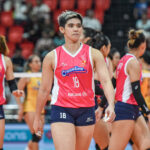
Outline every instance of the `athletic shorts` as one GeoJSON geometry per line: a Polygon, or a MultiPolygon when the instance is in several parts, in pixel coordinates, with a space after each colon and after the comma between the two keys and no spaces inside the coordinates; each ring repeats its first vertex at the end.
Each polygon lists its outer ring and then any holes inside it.
{"type": "Polygon", "coordinates": [[[115,121],[120,120],[137,120],[138,118],[141,114],[141,112],[139,110],[139,106],[125,103],[121,102],[118,101],[115,105],[115,110],[116,116],[115,121]]]}
{"type": "Polygon", "coordinates": [[[0,120],[5,118],[4,115],[3,105],[0,105],[0,120]]]}
{"type": "Polygon", "coordinates": [[[71,108],[62,107],[58,106],[52,105],[51,112],[51,123],[60,122],[72,123],[73,124],[76,126],[86,126],[95,124],[95,108],[93,107],[71,108]]]}

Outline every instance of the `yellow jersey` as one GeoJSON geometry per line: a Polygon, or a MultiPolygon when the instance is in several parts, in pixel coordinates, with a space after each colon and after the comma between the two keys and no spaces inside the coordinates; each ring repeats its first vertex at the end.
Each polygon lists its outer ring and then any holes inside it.
{"type": "MultiPolygon", "coordinates": [[[[141,90],[142,94],[145,99],[147,105],[150,110],[150,78],[143,78],[141,86],[141,90]]],[[[150,73],[150,71],[148,70],[142,70],[143,73],[150,73]]]]}
{"type": "Polygon", "coordinates": [[[27,91],[26,96],[24,103],[24,112],[35,112],[36,110],[36,105],[37,97],[39,89],[41,82],[41,78],[39,77],[31,77],[26,87],[26,93],[27,91]]]}

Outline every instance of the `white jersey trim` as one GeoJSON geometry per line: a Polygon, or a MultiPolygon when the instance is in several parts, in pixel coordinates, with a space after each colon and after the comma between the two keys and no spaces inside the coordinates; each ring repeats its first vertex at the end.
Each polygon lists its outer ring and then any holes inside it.
{"type": "Polygon", "coordinates": [[[83,46],[82,42],[79,48],[76,52],[75,54],[71,54],[65,47],[64,44],[62,47],[65,52],[72,57],[78,56],[77,55],[81,50],[83,46]]]}
{"type": "Polygon", "coordinates": [[[136,58],[132,57],[128,59],[125,65],[124,70],[125,75],[128,76],[128,74],[126,70],[127,66],[127,64],[128,64],[130,60],[134,59],[136,58]]]}
{"type": "Polygon", "coordinates": [[[5,72],[6,70],[6,64],[5,59],[3,54],[1,55],[2,57],[2,61],[4,66],[5,72]]]}
{"type": "Polygon", "coordinates": [[[54,53],[55,51],[55,62],[54,75],[54,86],[52,90],[52,99],[51,104],[55,104],[57,101],[59,90],[58,81],[55,75],[55,71],[57,66],[57,53],[55,48],[54,53]]]}
{"type": "Polygon", "coordinates": [[[128,98],[129,99],[132,92],[130,80],[128,75],[126,79],[127,80],[125,80],[123,89],[122,100],[123,102],[127,102],[128,98]]]}
{"type": "MultiPolygon", "coordinates": [[[[3,98],[6,99],[5,92],[5,74],[4,76],[2,85],[3,87],[3,98]]],[[[4,67],[5,73],[6,71],[6,63],[4,57],[3,53],[2,55],[1,53],[2,58],[2,62],[4,67]]]]}
{"type": "Polygon", "coordinates": [[[93,67],[92,54],[92,49],[91,51],[92,47],[89,47],[89,56],[90,62],[92,69],[92,87],[94,94],[95,97],[95,91],[94,78],[94,74],[93,67]]]}

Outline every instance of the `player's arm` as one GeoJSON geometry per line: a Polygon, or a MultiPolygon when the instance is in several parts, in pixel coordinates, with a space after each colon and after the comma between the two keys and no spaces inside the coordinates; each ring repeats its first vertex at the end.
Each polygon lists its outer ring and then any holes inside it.
{"type": "Polygon", "coordinates": [[[97,51],[93,49],[92,50],[92,56],[94,64],[94,66],[98,75],[98,77],[101,83],[104,90],[104,95],[105,93],[106,97],[108,100],[109,105],[114,105],[114,91],[111,81],[107,67],[103,57],[101,53],[102,52],[97,51]]]}
{"type": "Polygon", "coordinates": [[[37,98],[36,113],[34,122],[33,126],[35,133],[36,133],[40,132],[40,134],[43,132],[41,120],[40,119],[42,110],[44,107],[46,103],[52,86],[54,74],[54,67],[55,63],[53,62],[55,62],[54,58],[56,57],[54,57],[55,55],[53,50],[52,52],[48,53],[45,57],[43,61],[42,72],[42,80],[38,94],[37,98]]]}
{"type": "Polygon", "coordinates": [[[14,77],[13,70],[13,66],[11,61],[10,58],[9,58],[5,56],[6,71],[5,76],[6,74],[6,79],[8,83],[10,90],[14,96],[19,97],[24,95],[24,92],[22,90],[18,90],[16,82],[14,77]]]}
{"type": "Polygon", "coordinates": [[[134,59],[132,60],[130,60],[127,66],[127,70],[126,70],[129,75],[131,83],[132,91],[135,99],[140,107],[142,108],[143,112],[147,114],[147,115],[150,114],[150,112],[148,108],[146,103],[145,102],[144,97],[142,96],[140,84],[140,65],[138,61],[134,59]]]}
{"type": "Polygon", "coordinates": [[[101,53],[101,52],[94,49],[92,49],[92,56],[94,67],[98,75],[98,77],[101,83],[104,90],[104,93],[108,101],[109,106],[108,107],[106,112],[108,115],[110,119],[109,120],[109,121],[113,121],[114,117],[115,117],[114,108],[114,91],[111,80],[109,74],[107,67],[102,54],[101,53]]]}
{"type": "Polygon", "coordinates": [[[43,108],[44,108],[45,104],[47,100],[52,86],[54,73],[53,71],[54,69],[54,51],[51,52],[47,55],[46,56],[43,61],[42,74],[42,80],[38,94],[37,101],[36,112],[36,116],[40,116],[43,108]]]}

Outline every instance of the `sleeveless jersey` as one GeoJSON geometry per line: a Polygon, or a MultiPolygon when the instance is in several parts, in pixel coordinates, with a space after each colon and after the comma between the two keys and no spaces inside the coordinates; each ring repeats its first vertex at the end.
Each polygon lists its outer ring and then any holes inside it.
{"type": "Polygon", "coordinates": [[[4,83],[5,85],[4,77],[5,79],[6,66],[4,58],[4,55],[2,54],[0,54],[0,105],[3,105],[4,104],[6,100],[5,93],[5,86],[4,83]]]}
{"type": "Polygon", "coordinates": [[[52,99],[51,104],[63,107],[73,108],[88,107],[92,107],[95,105],[94,98],[94,78],[92,61],[91,54],[91,47],[85,44],[81,44],[80,48],[79,48],[75,54],[72,54],[68,52],[64,46],[57,47],[55,50],[55,60],[54,81],[54,85],[52,93],[52,99]]]}
{"type": "Polygon", "coordinates": [[[24,112],[35,112],[36,108],[37,97],[39,88],[40,87],[41,79],[40,77],[32,77],[34,78],[30,78],[30,80],[26,87],[27,94],[24,102],[24,112]]]}
{"type": "Polygon", "coordinates": [[[137,59],[134,55],[127,53],[129,54],[127,54],[123,57],[122,58],[119,62],[118,66],[117,64],[116,75],[116,90],[115,99],[118,101],[122,101],[122,102],[134,105],[138,105],[133,95],[132,90],[130,79],[128,73],[126,71],[127,65],[129,61],[133,59],[137,59]]]}

